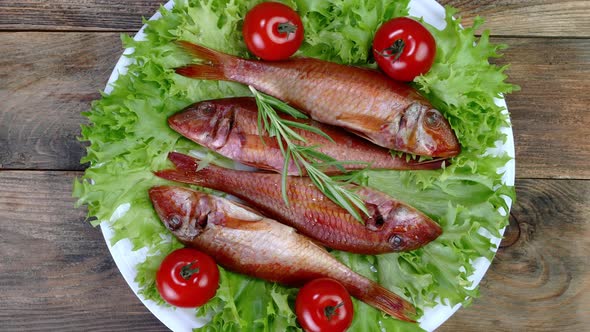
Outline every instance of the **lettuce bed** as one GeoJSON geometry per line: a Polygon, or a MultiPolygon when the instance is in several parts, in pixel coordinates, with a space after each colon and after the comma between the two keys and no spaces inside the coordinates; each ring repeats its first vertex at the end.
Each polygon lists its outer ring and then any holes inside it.
{"type": "MultiPolygon", "coordinates": [[[[515,86],[505,83],[504,69],[488,64],[489,57],[498,57],[503,46],[489,43],[487,32],[477,39],[473,30],[482,23],[476,19],[475,27],[460,29],[460,20],[450,19],[456,12],[447,7],[446,27],[442,32],[430,27],[438,46],[435,64],[427,75],[417,78],[414,83],[448,118],[463,147],[462,153],[445,170],[420,172],[374,171],[366,173],[365,183],[414,205],[439,222],[445,231],[440,238],[423,248],[409,253],[365,256],[333,251],[335,256],[356,271],[382,284],[413,302],[420,311],[440,298],[451,304],[467,303],[477,295],[477,289],[467,291],[468,277],[473,271],[470,261],[478,257],[493,258],[492,245],[488,239],[480,234],[482,228],[497,236],[508,220],[497,211],[507,208],[501,194],[514,198],[514,188],[503,185],[497,169],[508,161],[508,156],[482,155],[498,141],[506,140],[499,128],[507,125],[507,116],[492,100],[513,90],[515,86]]],[[[167,234],[153,210],[147,195],[149,187],[167,182],[153,176],[152,171],[170,166],[166,160],[167,152],[174,150],[184,152],[203,149],[169,129],[165,121],[168,116],[199,100],[250,94],[246,87],[235,83],[191,80],[174,74],[172,69],[192,61],[172,44],[173,40],[184,39],[239,56],[249,57],[240,35],[243,15],[259,1],[224,0],[218,1],[177,1],[173,10],[161,9],[162,19],[147,22],[146,40],[137,42],[123,35],[124,47],[135,47],[127,74],[119,76],[112,92],[93,103],[91,111],[85,113],[91,123],[82,126],[82,140],[90,142],[82,162],[90,165],[83,177],[74,183],[74,193],[79,205],[86,204],[94,224],[110,219],[118,205],[130,203],[130,210],[111,224],[115,232],[114,242],[127,237],[135,248],[149,247],[149,256],[138,268],[137,279],[144,297],[163,303],[154,286],[155,272],[164,256],[181,245],[167,234]]],[[[293,0],[283,1],[299,12],[305,25],[305,41],[298,54],[348,64],[375,66],[369,56],[373,33],[381,23],[391,18],[408,14],[408,1],[293,0]]],[[[211,322],[201,329],[208,331],[282,331],[299,330],[292,307],[296,290],[221,270],[220,288],[215,298],[195,314],[211,316],[211,322]]],[[[355,318],[350,331],[398,331],[421,330],[417,325],[397,321],[355,299],[355,318]]]]}

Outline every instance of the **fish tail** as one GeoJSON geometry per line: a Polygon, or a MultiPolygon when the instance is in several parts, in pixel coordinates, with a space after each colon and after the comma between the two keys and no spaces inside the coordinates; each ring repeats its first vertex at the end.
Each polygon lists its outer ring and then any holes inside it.
{"type": "Polygon", "coordinates": [[[404,321],[415,322],[416,314],[415,307],[410,303],[399,296],[376,283],[372,282],[369,289],[360,299],[364,302],[396,318],[404,321]]]}
{"type": "Polygon", "coordinates": [[[171,152],[168,156],[169,160],[176,166],[176,169],[171,169],[153,172],[155,175],[161,178],[172,181],[190,184],[201,185],[210,185],[215,178],[215,172],[209,167],[199,168],[198,160],[189,156],[175,152],[171,152]]]}
{"type": "Polygon", "coordinates": [[[168,159],[174,164],[177,169],[182,171],[189,172],[195,172],[198,168],[199,164],[197,159],[181,153],[175,152],[170,152],[168,155],[168,159]]]}
{"type": "Polygon", "coordinates": [[[159,177],[171,181],[190,184],[200,185],[204,184],[201,177],[197,177],[193,174],[173,169],[167,169],[169,170],[155,171],[154,174],[159,177]]]}
{"type": "Polygon", "coordinates": [[[176,73],[191,78],[209,80],[228,80],[224,69],[225,65],[235,61],[237,58],[233,56],[216,51],[203,46],[191,43],[187,41],[177,41],[176,44],[197,58],[205,62],[202,64],[193,64],[178,68],[175,69],[176,73]]]}

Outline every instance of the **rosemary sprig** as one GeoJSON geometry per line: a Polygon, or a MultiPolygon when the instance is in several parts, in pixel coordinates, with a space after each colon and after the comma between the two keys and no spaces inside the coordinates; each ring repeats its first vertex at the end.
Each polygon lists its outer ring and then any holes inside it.
{"type": "Polygon", "coordinates": [[[287,174],[291,160],[296,166],[299,173],[303,174],[302,170],[304,169],[314,185],[327,197],[346,210],[358,220],[362,222],[361,212],[368,216],[368,211],[364,203],[357,193],[350,189],[349,185],[354,178],[358,178],[358,172],[346,172],[344,165],[352,163],[348,161],[339,161],[319,151],[316,146],[306,146],[300,144],[308,141],[291,128],[297,128],[315,133],[333,141],[330,137],[318,128],[298,122],[286,120],[279,117],[275,109],[292,116],[297,119],[305,119],[309,117],[285,103],[271,96],[264,94],[249,86],[255,97],[258,108],[258,131],[262,137],[264,129],[271,138],[275,136],[284,159],[281,182],[282,195],[285,203],[289,205],[287,193],[287,174]],[[323,171],[332,166],[345,173],[335,177],[330,177],[323,171]]]}

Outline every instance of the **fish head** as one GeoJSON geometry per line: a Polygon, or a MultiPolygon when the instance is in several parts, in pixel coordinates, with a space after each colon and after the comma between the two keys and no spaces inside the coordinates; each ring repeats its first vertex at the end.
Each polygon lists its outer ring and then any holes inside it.
{"type": "Polygon", "coordinates": [[[158,216],[164,225],[181,241],[190,241],[202,233],[206,226],[209,218],[214,212],[214,207],[209,195],[183,187],[169,186],[158,186],[150,189],[149,194],[150,199],[158,216]]]}
{"type": "Polygon", "coordinates": [[[382,233],[387,234],[388,238],[388,245],[390,250],[395,252],[404,251],[409,251],[417,249],[432,241],[442,234],[442,230],[440,226],[430,218],[414,208],[402,203],[394,201],[387,201],[382,204],[377,205],[367,204],[371,217],[366,220],[365,224],[368,229],[382,233]]]}
{"type": "Polygon", "coordinates": [[[460,151],[460,146],[456,136],[449,123],[438,109],[430,108],[421,114],[417,136],[418,134],[417,140],[424,142],[425,148],[429,150],[431,155],[435,157],[451,157],[457,155],[460,151]]]}
{"type": "Polygon", "coordinates": [[[454,132],[448,122],[438,109],[432,108],[429,104],[419,103],[414,103],[407,108],[401,117],[399,127],[399,131],[402,137],[403,147],[401,150],[411,151],[415,154],[436,157],[451,157],[457,155],[460,151],[460,145],[454,132]]]}
{"type": "Polygon", "coordinates": [[[168,123],[171,128],[183,136],[197,143],[213,149],[219,149],[225,145],[234,126],[236,98],[225,99],[201,101],[190,106],[184,110],[168,118],[168,123]]]}

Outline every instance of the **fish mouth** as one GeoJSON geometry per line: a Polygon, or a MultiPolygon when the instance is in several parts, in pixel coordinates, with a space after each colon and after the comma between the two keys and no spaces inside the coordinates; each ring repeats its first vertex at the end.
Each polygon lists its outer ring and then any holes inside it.
{"type": "Polygon", "coordinates": [[[413,103],[397,116],[392,122],[392,128],[396,129],[397,133],[392,143],[392,148],[399,151],[410,153],[417,155],[439,158],[447,158],[455,156],[460,153],[461,148],[455,134],[447,120],[440,111],[429,106],[418,103],[413,103]]]}
{"type": "Polygon", "coordinates": [[[395,203],[391,202],[384,205],[378,205],[366,202],[367,207],[372,217],[365,221],[365,226],[369,230],[380,233],[387,239],[386,251],[393,252],[409,251],[417,249],[438,238],[442,233],[442,228],[434,221],[416,209],[401,203],[395,203]]]}
{"type": "Polygon", "coordinates": [[[183,136],[197,143],[213,149],[218,149],[224,146],[227,142],[234,126],[235,122],[235,110],[232,105],[232,101],[226,100],[212,100],[199,102],[190,106],[184,110],[169,117],[168,122],[169,127],[183,136]]]}
{"type": "Polygon", "coordinates": [[[198,143],[203,140],[204,136],[203,133],[207,131],[209,126],[210,120],[214,111],[213,106],[208,103],[197,103],[180,112],[173,115],[167,119],[169,127],[181,135],[190,139],[198,143]],[[202,113],[212,113],[206,116],[202,113]]]}
{"type": "Polygon", "coordinates": [[[418,136],[417,143],[421,143],[430,156],[441,158],[449,158],[460,154],[461,148],[457,138],[447,119],[443,116],[441,112],[436,109],[431,108],[422,113],[419,121],[418,136]]]}
{"type": "Polygon", "coordinates": [[[394,251],[410,251],[415,250],[431,242],[437,238],[442,234],[442,228],[435,222],[426,217],[426,219],[418,217],[417,220],[412,221],[402,228],[404,232],[395,232],[389,239],[389,244],[394,251]]]}
{"type": "Polygon", "coordinates": [[[211,203],[205,194],[201,195],[199,193],[184,187],[166,186],[157,186],[149,189],[148,194],[154,208],[160,220],[168,230],[170,230],[180,241],[190,241],[200,234],[207,225],[207,220],[211,210],[211,203]]]}

